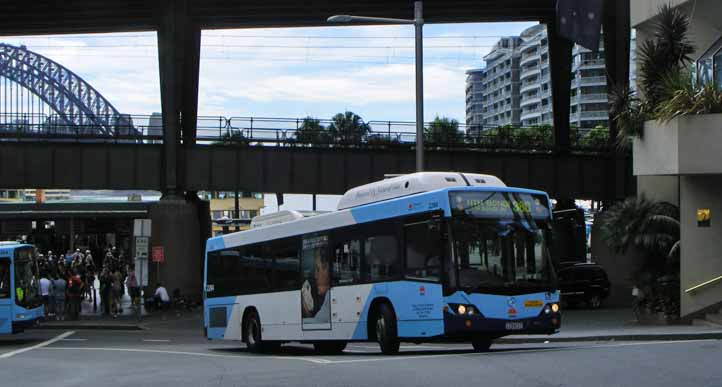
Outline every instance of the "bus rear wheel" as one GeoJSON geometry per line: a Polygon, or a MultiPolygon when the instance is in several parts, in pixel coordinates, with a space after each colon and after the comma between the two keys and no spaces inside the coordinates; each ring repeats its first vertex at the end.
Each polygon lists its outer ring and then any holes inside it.
{"type": "Polygon", "coordinates": [[[321,354],[339,354],[343,352],[347,345],[347,342],[324,341],[326,342],[317,342],[313,344],[315,351],[321,354]]]}
{"type": "Polygon", "coordinates": [[[257,314],[255,311],[251,311],[248,316],[246,322],[244,326],[244,340],[246,343],[250,352],[259,353],[263,352],[263,346],[261,330],[261,324],[257,314]]]}
{"type": "Polygon", "coordinates": [[[474,349],[474,351],[479,352],[486,352],[490,349],[492,342],[492,341],[489,337],[481,336],[476,336],[472,337],[472,345],[474,349]]]}
{"type": "Polygon", "coordinates": [[[381,304],[376,315],[375,330],[377,342],[379,343],[382,353],[389,355],[397,354],[399,351],[400,343],[398,337],[396,319],[394,312],[387,304],[381,304]]]}

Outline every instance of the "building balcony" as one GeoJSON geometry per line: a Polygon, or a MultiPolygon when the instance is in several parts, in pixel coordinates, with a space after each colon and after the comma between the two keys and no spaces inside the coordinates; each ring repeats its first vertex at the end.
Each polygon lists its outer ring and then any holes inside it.
{"type": "Polygon", "coordinates": [[[538,65],[534,66],[530,66],[525,68],[522,68],[520,76],[521,80],[522,79],[528,78],[532,76],[536,76],[540,75],[541,67],[538,65]]]}
{"type": "Polygon", "coordinates": [[[520,62],[520,66],[522,66],[527,63],[534,61],[540,61],[541,59],[541,53],[539,52],[534,52],[536,53],[531,53],[524,55],[521,56],[520,62]]]}
{"type": "Polygon", "coordinates": [[[574,78],[573,85],[578,86],[587,85],[592,86],[592,85],[596,86],[607,85],[607,80],[605,76],[597,76],[595,77],[580,77],[574,78]]]}
{"type": "Polygon", "coordinates": [[[601,110],[597,111],[586,111],[571,113],[570,116],[570,121],[575,121],[596,120],[601,120],[608,119],[609,115],[609,112],[605,110],[601,110]]]}
{"type": "Polygon", "coordinates": [[[520,89],[520,93],[523,93],[527,91],[533,90],[537,88],[540,88],[541,84],[538,80],[536,81],[526,83],[522,82],[520,89]]]}
{"type": "Polygon", "coordinates": [[[597,59],[595,60],[583,60],[579,63],[575,63],[573,67],[573,69],[593,69],[604,68],[605,66],[605,61],[602,59],[597,59]]]}
{"type": "Polygon", "coordinates": [[[537,108],[528,110],[522,110],[521,115],[521,120],[525,120],[535,118],[541,118],[542,111],[541,106],[537,108]]]}
{"type": "Polygon", "coordinates": [[[541,96],[538,92],[536,95],[530,96],[522,96],[521,99],[520,105],[521,107],[536,103],[538,103],[537,104],[541,102],[541,96]]]}
{"type": "Polygon", "coordinates": [[[571,97],[572,103],[589,102],[607,102],[607,94],[603,93],[596,93],[594,94],[584,94],[578,95],[571,97]]]}

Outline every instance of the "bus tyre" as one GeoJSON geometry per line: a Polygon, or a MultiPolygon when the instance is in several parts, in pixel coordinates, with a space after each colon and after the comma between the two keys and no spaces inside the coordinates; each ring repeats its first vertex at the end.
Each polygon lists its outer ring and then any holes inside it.
{"type": "Polygon", "coordinates": [[[472,345],[475,351],[478,352],[487,352],[490,348],[492,341],[490,338],[482,336],[476,336],[472,338],[472,345]]]}
{"type": "Polygon", "coordinates": [[[390,306],[386,304],[381,304],[378,309],[376,316],[375,328],[376,338],[383,354],[389,355],[398,354],[400,343],[398,338],[397,329],[396,318],[394,313],[390,306]]]}
{"type": "Polygon", "coordinates": [[[348,343],[344,342],[324,341],[326,342],[318,342],[314,343],[314,347],[315,351],[321,354],[339,354],[343,352],[348,343]]]}
{"type": "Polygon", "coordinates": [[[263,352],[263,345],[261,331],[261,324],[257,314],[255,311],[251,311],[248,316],[246,322],[244,326],[244,340],[246,343],[250,352],[259,353],[263,352]]]}

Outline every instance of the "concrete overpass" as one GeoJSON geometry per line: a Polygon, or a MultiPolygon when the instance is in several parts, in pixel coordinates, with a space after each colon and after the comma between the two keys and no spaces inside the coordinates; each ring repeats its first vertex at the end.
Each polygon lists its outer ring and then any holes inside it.
{"type": "MultiPolygon", "coordinates": [[[[154,224],[151,244],[164,246],[169,264],[175,267],[170,285],[192,292],[200,291],[200,273],[183,268],[196,267],[209,229],[208,208],[194,197],[193,189],[224,187],[242,182],[270,190],[281,190],[284,177],[291,191],[321,189],[337,192],[366,178],[376,177],[386,167],[385,173],[408,170],[409,151],[379,155],[370,151],[342,154],[331,148],[302,154],[289,149],[221,148],[196,146],[198,92],[201,30],[219,28],[326,26],[325,19],[332,14],[355,14],[401,18],[411,17],[413,3],[409,0],[313,0],[300,2],[289,0],[67,0],[39,0],[30,2],[0,2],[0,36],[34,34],[83,33],[157,30],[163,130],[161,145],[115,144],[8,143],[0,145],[0,174],[10,186],[91,186],[98,188],[159,187],[165,197],[149,211],[154,224]],[[324,168],[340,168],[342,159],[345,169],[350,159],[362,166],[354,176],[333,181],[325,180],[324,168]],[[248,167],[262,171],[255,179],[246,179],[248,167]],[[212,174],[203,175],[202,168],[222,166],[212,174]],[[318,171],[301,171],[306,163],[318,171]]],[[[489,165],[512,183],[563,190],[571,182],[578,180],[567,192],[611,190],[601,186],[594,188],[584,181],[587,172],[604,178],[593,181],[613,185],[614,198],[626,191],[616,184],[625,180],[624,158],[611,152],[594,160],[567,162],[571,153],[569,118],[572,43],[556,34],[556,0],[426,0],[424,17],[428,23],[540,20],[548,25],[554,117],[554,153],[543,155],[482,155],[430,154],[430,169],[461,169],[477,172],[489,165]]],[[[607,73],[610,83],[624,85],[629,79],[629,0],[606,0],[603,20],[607,73]]],[[[616,136],[616,127],[610,127],[611,139],[616,136]]]]}

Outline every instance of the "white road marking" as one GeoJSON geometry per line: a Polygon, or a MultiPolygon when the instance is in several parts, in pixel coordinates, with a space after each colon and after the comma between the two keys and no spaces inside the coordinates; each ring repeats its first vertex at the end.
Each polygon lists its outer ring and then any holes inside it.
{"type": "Polygon", "coordinates": [[[64,339],[74,334],[76,331],[68,331],[57,336],[51,339],[32,346],[0,354],[0,359],[5,359],[26,352],[45,347],[49,345],[64,339]]]}
{"type": "Polygon", "coordinates": [[[719,341],[716,339],[700,339],[696,340],[682,340],[664,341],[644,342],[626,343],[604,344],[584,346],[570,346],[555,348],[550,348],[522,349],[501,352],[497,351],[490,352],[449,354],[427,355],[400,356],[380,357],[361,359],[333,360],[328,363],[330,364],[357,363],[366,362],[401,360],[436,358],[449,357],[480,356],[505,355],[533,353],[559,351],[573,350],[578,349],[592,349],[616,347],[623,347],[652,345],[669,344],[692,343],[696,342],[719,341]]]}
{"type": "Polygon", "coordinates": [[[223,358],[236,359],[240,358],[249,359],[257,359],[261,360],[265,359],[282,360],[292,360],[305,361],[317,364],[329,364],[331,361],[324,359],[308,357],[282,356],[259,356],[237,355],[226,355],[209,353],[178,351],[156,350],[147,349],[121,348],[107,347],[109,348],[91,347],[47,347],[46,350],[68,350],[91,351],[127,352],[144,353],[151,353],[175,355],[195,356],[202,357],[223,358]]]}
{"type": "MultiPolygon", "coordinates": [[[[231,359],[245,358],[243,359],[252,359],[291,360],[308,362],[316,364],[340,364],[421,359],[431,359],[451,357],[487,356],[500,355],[508,355],[533,353],[559,351],[606,348],[615,347],[627,347],[653,345],[678,344],[715,341],[720,341],[715,339],[703,339],[699,340],[687,340],[621,343],[592,345],[570,346],[554,348],[546,348],[522,349],[507,351],[499,351],[476,353],[470,352],[451,354],[420,354],[408,356],[381,356],[370,358],[349,359],[341,360],[331,360],[322,358],[303,356],[266,356],[244,355],[228,355],[209,353],[144,349],[127,348],[71,347],[46,347],[45,350],[69,350],[92,351],[127,352],[164,354],[231,359]]],[[[352,353],[369,353],[362,351],[344,351],[352,353]]]]}
{"type": "Polygon", "coordinates": [[[164,339],[144,339],[141,341],[146,342],[169,342],[172,340],[164,339]]]}

